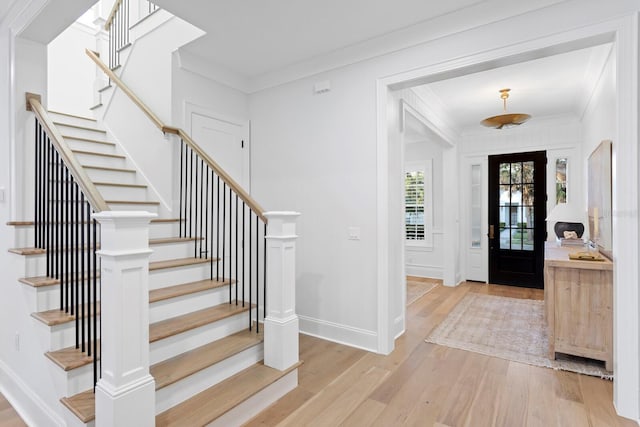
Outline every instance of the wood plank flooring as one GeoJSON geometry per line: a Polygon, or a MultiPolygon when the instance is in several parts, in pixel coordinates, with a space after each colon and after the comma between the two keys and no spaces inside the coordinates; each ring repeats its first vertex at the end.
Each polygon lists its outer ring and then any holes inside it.
{"type": "Polygon", "coordinates": [[[5,427],[18,427],[27,426],[27,425],[1,393],[0,395],[0,426],[5,427]]]}
{"type": "Polygon", "coordinates": [[[305,361],[299,371],[299,387],[256,416],[246,426],[295,426],[306,425],[329,426],[396,426],[400,425],[454,427],[462,426],[479,427],[485,426],[576,427],[591,426],[624,427],[638,426],[635,422],[617,416],[612,403],[612,382],[582,375],[526,365],[423,342],[429,334],[468,292],[482,293],[520,298],[544,299],[543,291],[468,282],[454,288],[447,288],[440,285],[407,307],[407,332],[397,340],[394,352],[386,357],[304,335],[300,335],[300,359],[305,361]]]}

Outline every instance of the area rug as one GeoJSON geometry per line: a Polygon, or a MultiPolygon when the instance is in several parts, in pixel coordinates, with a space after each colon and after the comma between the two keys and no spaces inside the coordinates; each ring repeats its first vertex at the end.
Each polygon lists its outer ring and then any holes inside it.
{"type": "Polygon", "coordinates": [[[546,324],[544,317],[544,301],[503,297],[491,295],[468,293],[426,340],[426,342],[479,353],[521,363],[580,373],[613,380],[611,372],[606,371],[601,363],[587,359],[567,356],[553,360],[548,358],[548,338],[546,324]]]}
{"type": "Polygon", "coordinates": [[[407,306],[411,304],[427,293],[434,289],[439,283],[438,281],[411,280],[410,278],[407,278],[406,287],[407,296],[406,301],[407,306]]]}

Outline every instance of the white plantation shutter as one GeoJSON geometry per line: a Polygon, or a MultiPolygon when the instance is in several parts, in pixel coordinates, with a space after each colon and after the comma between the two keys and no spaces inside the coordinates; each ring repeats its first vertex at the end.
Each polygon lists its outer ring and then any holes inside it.
{"type": "Polygon", "coordinates": [[[405,226],[406,240],[415,241],[425,241],[425,174],[424,170],[410,170],[405,173],[405,226]]]}

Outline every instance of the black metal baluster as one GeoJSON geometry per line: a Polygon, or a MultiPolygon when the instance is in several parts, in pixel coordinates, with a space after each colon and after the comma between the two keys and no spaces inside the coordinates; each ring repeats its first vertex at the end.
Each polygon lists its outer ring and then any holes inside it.
{"type": "Polygon", "coordinates": [[[94,270],[93,275],[93,292],[94,298],[96,302],[96,315],[93,321],[93,334],[94,338],[93,343],[94,365],[93,363],[94,379],[94,392],[95,390],[95,385],[98,380],[97,360],[98,360],[97,354],[98,332],[98,327],[97,329],[98,322],[97,307],[98,301],[102,300],[98,298],[97,287],[97,276],[98,268],[96,251],[97,253],[97,225],[96,220],[93,220],[93,248],[92,252],[93,260],[93,266],[94,270]]]}
{"type": "Polygon", "coordinates": [[[92,255],[91,251],[93,246],[91,230],[91,218],[92,210],[89,204],[87,202],[87,210],[86,227],[87,241],[86,248],[87,264],[86,275],[87,279],[86,283],[87,301],[88,302],[87,307],[87,355],[92,356],[92,347],[91,343],[92,335],[92,326],[91,324],[94,320],[96,312],[97,302],[94,295],[92,299],[91,282],[93,273],[92,264],[92,255]],[[92,312],[94,316],[92,318],[92,312]]]}
{"type": "Polygon", "coordinates": [[[39,123],[36,118],[34,121],[34,134],[35,138],[34,151],[34,181],[35,185],[34,200],[34,247],[38,248],[39,246],[38,230],[39,226],[39,190],[38,186],[39,182],[39,164],[38,164],[40,156],[39,155],[39,123]]]}
{"type": "Polygon", "coordinates": [[[213,221],[214,219],[213,210],[215,194],[214,190],[215,184],[214,176],[214,172],[211,168],[210,172],[211,178],[211,203],[210,207],[211,213],[211,226],[209,239],[208,243],[209,251],[211,257],[210,270],[210,279],[213,280],[213,267],[215,262],[217,267],[217,253],[215,258],[213,257],[214,231],[213,221]]]}
{"type": "Polygon", "coordinates": [[[191,154],[190,157],[189,176],[190,174],[189,197],[189,214],[188,218],[189,236],[191,239],[192,235],[191,231],[192,225],[192,217],[193,195],[193,160],[194,154],[192,150],[190,149],[191,154]]]}
{"type": "MultiPolygon", "coordinates": [[[[223,201],[222,216],[222,271],[222,279],[224,282],[225,272],[225,255],[226,243],[225,234],[226,226],[225,228],[226,216],[226,191],[227,185],[223,181],[223,186],[222,197],[223,201]]],[[[229,287],[229,303],[231,303],[231,290],[229,287]]]]}
{"type": "MultiPolygon", "coordinates": [[[[239,282],[238,269],[238,226],[239,228],[238,219],[238,196],[236,193],[235,202],[235,259],[235,295],[236,305],[238,305],[238,286],[239,282]]],[[[231,276],[230,279],[231,282],[231,276]]]]}
{"type": "Polygon", "coordinates": [[[220,178],[221,177],[217,176],[217,197],[216,201],[217,205],[216,222],[216,257],[218,262],[216,264],[216,281],[220,281],[219,274],[219,267],[220,263],[219,254],[219,239],[220,233],[219,235],[220,209],[220,178]]]}
{"type": "Polygon", "coordinates": [[[229,273],[228,277],[229,283],[229,294],[230,304],[232,299],[232,261],[232,245],[233,241],[232,234],[232,211],[233,213],[232,204],[232,189],[233,188],[229,187],[229,232],[228,236],[229,246],[229,260],[228,265],[229,273]]]}
{"type": "Polygon", "coordinates": [[[80,233],[80,239],[78,247],[79,248],[80,280],[79,310],[77,310],[76,318],[80,318],[80,323],[81,329],[80,334],[81,340],[81,351],[85,352],[85,345],[84,338],[85,334],[84,323],[84,311],[85,295],[84,288],[85,264],[84,249],[85,241],[84,228],[80,222],[85,221],[85,198],[83,193],[81,193],[79,209],[80,213],[79,229],[80,233]]]}
{"type": "Polygon", "coordinates": [[[258,215],[256,212],[256,333],[260,334],[260,243],[260,230],[258,222],[258,215]]]}
{"type": "Polygon", "coordinates": [[[47,137],[47,158],[46,162],[47,168],[46,172],[47,176],[46,191],[46,195],[47,200],[46,207],[46,218],[47,224],[45,229],[46,231],[46,268],[46,273],[47,277],[51,277],[51,273],[50,269],[51,265],[51,257],[52,251],[50,250],[51,246],[51,184],[51,163],[52,153],[51,155],[52,147],[50,146],[50,142],[47,137]]]}
{"type": "Polygon", "coordinates": [[[61,198],[60,202],[62,209],[60,218],[61,230],[61,237],[58,249],[57,247],[61,267],[60,270],[60,293],[61,311],[64,304],[65,295],[67,285],[66,266],[67,250],[66,230],[66,213],[68,209],[68,199],[67,188],[68,170],[66,166],[65,166],[61,174],[61,198]]]}
{"type": "Polygon", "coordinates": [[[73,248],[72,248],[74,260],[74,284],[73,313],[75,316],[75,321],[76,327],[75,331],[76,337],[76,341],[75,348],[79,348],[79,324],[80,316],[78,311],[79,305],[80,270],[78,249],[79,233],[79,215],[80,215],[78,203],[79,203],[79,189],[77,183],[74,189],[74,231],[73,248]]]}
{"type": "Polygon", "coordinates": [[[183,183],[184,177],[183,179],[184,167],[183,163],[184,161],[184,142],[181,138],[180,145],[180,167],[179,176],[180,180],[179,193],[179,236],[184,237],[182,226],[183,212],[183,183]]]}
{"type": "Polygon", "coordinates": [[[59,254],[60,240],[61,226],[60,222],[62,201],[61,200],[61,187],[60,183],[61,179],[61,175],[62,161],[60,155],[56,152],[57,165],[55,171],[55,200],[56,198],[55,207],[55,241],[53,250],[54,262],[54,276],[60,280],[60,265],[59,261],[60,259],[59,254]]]}
{"type": "Polygon", "coordinates": [[[206,179],[205,202],[205,213],[204,226],[205,224],[204,234],[201,234],[200,239],[201,237],[201,247],[204,242],[206,257],[210,258],[210,262],[213,262],[209,249],[207,239],[206,239],[208,235],[209,215],[209,178],[210,175],[208,166],[205,173],[206,179]]]}
{"type": "Polygon", "coordinates": [[[202,252],[203,254],[202,248],[203,224],[204,219],[203,210],[204,205],[205,207],[204,194],[204,169],[205,165],[203,160],[201,158],[200,163],[200,211],[199,215],[200,219],[200,223],[199,232],[197,236],[199,240],[198,239],[199,253],[199,257],[202,258],[202,252]]]}
{"type": "MultiPolygon", "coordinates": [[[[195,213],[194,211],[195,219],[190,228],[190,236],[192,233],[194,237],[197,237],[198,221],[198,206],[199,202],[198,195],[198,177],[199,163],[197,155],[195,159],[196,160],[195,171],[195,189],[194,193],[195,201],[195,213]]],[[[197,243],[194,247],[194,258],[198,257],[197,256],[197,243]]]]}
{"type": "Polygon", "coordinates": [[[267,315],[267,278],[266,274],[267,264],[267,238],[266,240],[267,232],[267,224],[265,221],[263,229],[263,270],[263,319],[265,319],[267,315]]]}
{"type": "Polygon", "coordinates": [[[249,274],[248,286],[249,294],[249,302],[248,300],[249,308],[249,329],[251,332],[252,328],[252,283],[253,285],[252,278],[252,220],[251,215],[252,211],[249,209],[249,234],[248,238],[249,242],[249,266],[248,270],[249,274]]]}
{"type": "Polygon", "coordinates": [[[67,172],[68,177],[67,188],[67,197],[66,228],[66,237],[67,243],[65,248],[66,264],[66,312],[69,312],[71,303],[70,295],[71,291],[70,276],[71,278],[71,247],[72,243],[71,226],[72,199],[73,177],[67,172]]]}
{"type": "Polygon", "coordinates": [[[245,216],[246,218],[245,205],[246,207],[245,201],[243,201],[242,210],[242,306],[245,307],[245,285],[246,287],[245,278],[245,271],[246,267],[245,260],[246,247],[245,242],[245,216]]]}

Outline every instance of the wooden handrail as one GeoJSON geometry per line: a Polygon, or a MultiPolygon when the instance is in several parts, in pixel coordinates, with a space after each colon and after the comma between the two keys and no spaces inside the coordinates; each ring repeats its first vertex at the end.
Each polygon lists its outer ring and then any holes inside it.
{"type": "Polygon", "coordinates": [[[268,223],[268,219],[264,215],[264,209],[217,163],[182,129],[164,124],[131,90],[111,69],[104,64],[95,52],[86,49],[87,54],[100,68],[152,121],[163,133],[174,134],[180,136],[185,143],[204,160],[207,164],[239,197],[243,201],[256,213],[265,224],[268,223]]]}
{"type": "Polygon", "coordinates": [[[116,13],[122,2],[122,0],[116,0],[106,21],[104,27],[105,30],[108,31],[112,23],[116,13]]]}
{"type": "Polygon", "coordinates": [[[110,209],[101,195],[83,168],[77,160],[69,147],[40,102],[40,95],[30,93],[26,93],[26,99],[27,109],[33,112],[38,119],[56,150],[59,154],[91,206],[95,212],[108,211],[110,209]]]}

